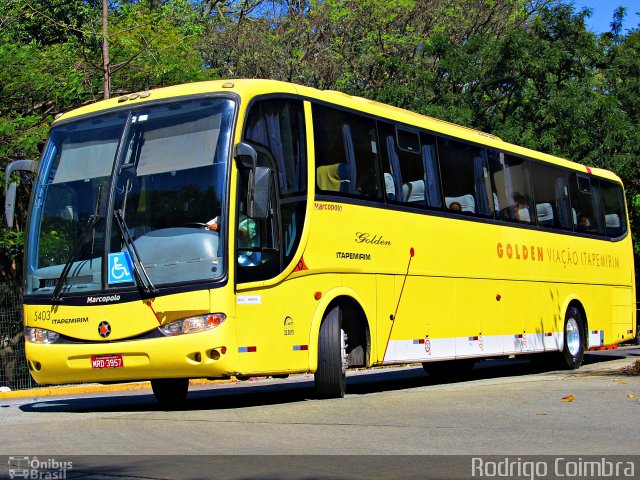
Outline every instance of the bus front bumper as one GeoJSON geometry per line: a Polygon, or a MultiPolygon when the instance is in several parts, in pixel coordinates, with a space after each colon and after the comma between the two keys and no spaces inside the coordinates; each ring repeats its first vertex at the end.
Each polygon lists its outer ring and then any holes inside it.
{"type": "Polygon", "coordinates": [[[213,332],[202,332],[186,335],[140,340],[104,343],[76,344],[39,344],[27,342],[25,346],[25,352],[31,375],[38,384],[51,384],[148,380],[160,378],[210,378],[223,377],[233,374],[227,367],[233,363],[231,357],[235,349],[227,342],[213,332]]]}

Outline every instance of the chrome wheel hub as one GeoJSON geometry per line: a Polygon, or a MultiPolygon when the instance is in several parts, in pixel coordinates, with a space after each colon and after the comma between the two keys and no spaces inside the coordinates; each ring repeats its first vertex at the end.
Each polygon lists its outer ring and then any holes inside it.
{"type": "Polygon", "coordinates": [[[573,357],[577,356],[579,354],[581,342],[580,341],[580,333],[578,325],[574,318],[568,318],[565,331],[566,338],[565,342],[570,353],[573,357]]]}
{"type": "Polygon", "coordinates": [[[347,343],[347,339],[348,339],[347,335],[344,330],[340,329],[341,349],[342,371],[343,374],[345,374],[348,366],[347,343]]]}

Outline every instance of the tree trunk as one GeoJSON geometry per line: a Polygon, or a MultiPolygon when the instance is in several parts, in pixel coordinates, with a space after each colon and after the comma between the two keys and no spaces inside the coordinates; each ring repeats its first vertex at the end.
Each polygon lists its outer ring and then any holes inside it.
{"type": "Polygon", "coordinates": [[[103,71],[104,99],[110,99],[110,67],[108,46],[109,48],[108,39],[108,0],[102,0],[102,32],[103,36],[102,47],[103,67],[103,71]]]}

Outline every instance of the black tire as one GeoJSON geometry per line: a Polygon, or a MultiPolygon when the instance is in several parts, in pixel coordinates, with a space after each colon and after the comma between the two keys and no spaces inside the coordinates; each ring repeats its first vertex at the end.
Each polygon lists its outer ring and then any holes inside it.
{"type": "Polygon", "coordinates": [[[579,368],[583,362],[585,346],[585,339],[584,322],[580,310],[574,306],[570,306],[565,314],[563,349],[559,353],[557,357],[557,365],[562,369],[570,370],[579,368]]]}
{"type": "Polygon", "coordinates": [[[423,369],[431,376],[441,379],[445,379],[450,378],[454,379],[463,377],[469,375],[475,364],[475,359],[461,359],[459,360],[453,360],[430,362],[426,362],[422,363],[423,369]]]}
{"type": "Polygon", "coordinates": [[[340,398],[344,397],[346,390],[346,358],[343,357],[346,344],[344,344],[346,336],[342,330],[342,310],[338,307],[334,307],[325,317],[320,328],[318,343],[318,367],[314,375],[317,395],[321,398],[340,398]]]}
{"type": "Polygon", "coordinates": [[[189,379],[180,379],[157,379],[151,380],[151,384],[154,395],[157,401],[162,405],[168,407],[175,407],[181,405],[185,400],[187,395],[189,384],[189,379]]]}

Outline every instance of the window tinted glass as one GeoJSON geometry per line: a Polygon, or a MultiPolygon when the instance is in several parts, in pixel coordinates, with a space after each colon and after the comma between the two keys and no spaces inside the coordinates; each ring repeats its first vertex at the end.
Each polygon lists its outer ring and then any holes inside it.
{"type": "Polygon", "coordinates": [[[282,195],[293,194],[305,191],[306,185],[306,149],[303,106],[300,101],[280,99],[260,101],[252,107],[247,120],[247,126],[245,132],[245,138],[251,142],[265,147],[270,153],[276,163],[277,169],[279,190],[282,195]]]}
{"type": "Polygon", "coordinates": [[[603,206],[606,235],[612,237],[617,237],[623,235],[627,230],[625,210],[624,196],[622,187],[618,184],[600,179],[600,188],[603,206]]]}
{"type": "Polygon", "coordinates": [[[378,147],[374,120],[349,113],[314,104],[313,112],[315,139],[316,171],[316,185],[320,193],[337,193],[378,199],[382,197],[382,182],[377,159],[378,147]]]}
{"type": "Polygon", "coordinates": [[[521,223],[531,224],[535,222],[536,215],[533,206],[530,188],[529,160],[498,153],[493,153],[491,160],[492,183],[495,189],[493,200],[500,219],[521,223]]]}
{"type": "MultiPolygon", "coordinates": [[[[222,274],[223,250],[218,230],[205,228],[209,224],[220,224],[226,192],[225,188],[231,127],[233,116],[233,103],[228,100],[202,100],[152,107],[138,111],[131,118],[131,124],[124,142],[124,156],[118,174],[114,198],[114,208],[120,209],[153,284],[161,284],[212,278],[222,274]]],[[[111,252],[120,252],[124,247],[123,231],[112,227],[111,252]]]]}
{"type": "Polygon", "coordinates": [[[569,191],[571,206],[571,217],[573,226],[576,231],[587,233],[604,233],[602,222],[600,217],[601,213],[599,206],[599,197],[597,187],[592,187],[590,177],[573,173],[569,173],[569,191]]]}
{"type": "Polygon", "coordinates": [[[419,136],[412,133],[411,140],[411,150],[400,148],[395,126],[379,122],[379,135],[385,157],[385,165],[389,165],[384,170],[383,175],[385,182],[385,187],[388,200],[400,203],[410,203],[416,205],[425,205],[425,194],[424,183],[425,174],[420,153],[419,136]]]}
{"type": "Polygon", "coordinates": [[[435,136],[424,133],[421,133],[421,156],[425,171],[426,181],[425,190],[427,206],[436,208],[442,208],[443,204],[437,153],[437,141],[435,136]]]}
{"type": "Polygon", "coordinates": [[[445,207],[450,210],[460,210],[464,213],[486,216],[493,216],[493,206],[489,199],[490,186],[487,151],[471,145],[445,138],[438,138],[437,142],[443,193],[445,201],[445,207]]]}
{"type": "Polygon", "coordinates": [[[245,168],[240,171],[240,200],[237,233],[238,263],[238,277],[240,282],[262,280],[273,277],[281,272],[292,260],[300,239],[304,223],[306,196],[302,195],[306,190],[306,147],[303,102],[291,99],[271,99],[258,102],[252,106],[248,115],[244,138],[256,148],[258,166],[269,167],[274,175],[270,195],[270,204],[274,213],[265,219],[254,219],[247,215],[246,197],[249,172],[245,168]]]}
{"type": "Polygon", "coordinates": [[[410,204],[414,206],[421,205],[438,208],[442,206],[436,151],[436,138],[425,133],[404,132],[411,134],[411,145],[405,138],[405,147],[411,146],[411,148],[402,148],[399,143],[401,138],[400,130],[389,124],[378,122],[378,133],[383,154],[383,176],[385,183],[386,194],[389,201],[410,204]]]}
{"type": "Polygon", "coordinates": [[[564,229],[570,229],[572,224],[570,214],[567,180],[566,171],[561,168],[537,162],[531,162],[530,166],[538,225],[549,228],[564,229]]]}
{"type": "Polygon", "coordinates": [[[419,133],[415,131],[408,130],[401,127],[397,127],[396,130],[397,140],[397,144],[400,149],[416,154],[418,154],[420,150],[420,140],[419,133]]]}

